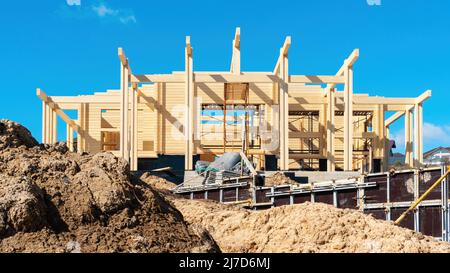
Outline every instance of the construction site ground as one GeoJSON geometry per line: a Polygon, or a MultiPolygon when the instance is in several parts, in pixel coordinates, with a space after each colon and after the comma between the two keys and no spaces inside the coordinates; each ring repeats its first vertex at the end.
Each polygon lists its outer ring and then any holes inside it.
{"type": "Polygon", "coordinates": [[[379,220],[355,210],[335,208],[326,204],[308,203],[278,207],[260,211],[248,210],[236,205],[226,205],[211,201],[188,200],[172,194],[170,190],[176,185],[150,173],[131,175],[127,163],[109,153],[89,154],[70,153],[64,143],[53,145],[39,145],[27,129],[16,123],[6,120],[0,120],[0,252],[450,252],[450,244],[395,225],[391,222],[379,220]]]}

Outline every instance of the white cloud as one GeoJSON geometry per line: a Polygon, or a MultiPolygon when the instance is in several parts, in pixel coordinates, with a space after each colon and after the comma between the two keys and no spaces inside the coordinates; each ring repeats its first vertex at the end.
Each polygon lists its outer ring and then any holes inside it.
{"type": "Polygon", "coordinates": [[[66,0],[67,5],[72,6],[81,6],[81,0],[66,0]]]}
{"type": "Polygon", "coordinates": [[[122,23],[125,24],[132,22],[130,23],[136,23],[137,21],[135,16],[133,15],[127,15],[129,16],[124,16],[119,18],[122,23]]]}
{"type": "Polygon", "coordinates": [[[405,147],[405,133],[403,128],[402,130],[401,130],[394,132],[390,132],[390,138],[394,140],[396,144],[396,151],[403,151],[405,147]]]}
{"type": "Polygon", "coordinates": [[[114,10],[108,7],[104,4],[100,4],[99,6],[93,6],[92,8],[95,13],[99,16],[101,17],[110,16],[115,16],[119,14],[119,12],[118,10],[114,10]]]}
{"type": "Polygon", "coordinates": [[[99,17],[104,18],[110,18],[115,19],[124,24],[132,23],[136,23],[137,21],[135,16],[132,11],[127,11],[118,9],[114,9],[109,7],[104,3],[102,3],[97,6],[92,6],[92,9],[95,14],[99,17]]]}
{"type": "Polygon", "coordinates": [[[441,126],[430,123],[424,123],[423,128],[423,133],[424,141],[430,140],[442,143],[450,143],[450,126],[447,125],[441,126]]]}
{"type": "Polygon", "coordinates": [[[373,5],[380,6],[381,4],[381,0],[366,0],[367,4],[371,6],[375,6],[373,5]]]}
{"type": "MultiPolygon", "coordinates": [[[[450,125],[438,125],[431,123],[424,122],[423,127],[423,131],[424,149],[425,151],[441,146],[447,147],[450,146],[450,125]]],[[[403,153],[405,148],[404,129],[402,129],[394,132],[390,131],[390,138],[395,140],[397,149],[395,150],[403,153]]]]}

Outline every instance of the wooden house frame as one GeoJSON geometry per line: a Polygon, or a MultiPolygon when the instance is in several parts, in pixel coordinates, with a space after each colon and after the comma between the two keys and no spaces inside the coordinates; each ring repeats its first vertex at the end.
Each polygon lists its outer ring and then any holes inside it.
{"type": "Polygon", "coordinates": [[[161,155],[173,155],[184,156],[185,170],[193,170],[195,156],[204,158],[243,148],[235,143],[243,138],[235,137],[232,148],[227,139],[227,131],[248,128],[248,121],[243,121],[244,127],[236,121],[237,109],[244,109],[245,117],[259,118],[261,126],[265,126],[269,136],[263,137],[263,133],[250,135],[246,132],[247,145],[245,150],[256,164],[258,169],[264,169],[268,156],[277,159],[277,168],[281,170],[298,169],[306,164],[309,168],[332,171],[339,170],[356,170],[373,171],[375,159],[382,170],[388,169],[389,145],[389,127],[401,117],[405,116],[406,163],[412,167],[420,165],[423,159],[423,102],[431,96],[430,89],[416,98],[390,98],[353,93],[353,67],[359,56],[359,50],[355,48],[334,75],[289,75],[289,52],[292,37],[286,37],[273,71],[263,72],[241,72],[240,59],[240,29],[237,27],[232,46],[231,71],[213,72],[198,72],[193,70],[193,50],[189,35],[185,39],[185,71],[168,74],[133,74],[129,61],[121,47],[118,51],[121,69],[121,89],[80,96],[48,96],[41,89],[37,89],[37,95],[42,101],[42,143],[56,143],[57,115],[67,124],[67,142],[70,150],[94,152],[108,150],[129,161],[131,170],[138,170],[138,159],[152,158],[156,160],[161,155]],[[201,131],[209,126],[208,121],[203,121],[203,114],[212,104],[222,112],[223,139],[203,140],[201,131]],[[77,110],[77,120],[72,120],[63,110],[77,110]],[[385,116],[387,111],[396,111],[389,119],[385,116]],[[230,112],[234,115],[235,121],[228,121],[230,112]],[[337,91],[337,85],[343,85],[343,91],[337,91]],[[76,148],[73,134],[77,135],[76,148]]]}

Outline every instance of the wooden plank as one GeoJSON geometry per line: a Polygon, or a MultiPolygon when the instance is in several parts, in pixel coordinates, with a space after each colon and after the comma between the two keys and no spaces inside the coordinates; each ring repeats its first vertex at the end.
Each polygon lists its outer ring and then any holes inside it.
{"type": "Polygon", "coordinates": [[[313,83],[320,84],[341,84],[345,82],[344,77],[342,76],[322,75],[290,75],[289,78],[289,83],[304,83],[315,84],[313,83]]]}
{"type": "Polygon", "coordinates": [[[405,111],[399,111],[397,112],[387,119],[385,121],[385,126],[388,127],[394,122],[404,115],[405,113],[405,111]]]}
{"type": "Polygon", "coordinates": [[[416,104],[420,104],[424,102],[426,100],[431,97],[432,93],[432,91],[431,90],[427,90],[418,97],[416,99],[416,104]]]}
{"type": "Polygon", "coordinates": [[[51,108],[58,115],[62,118],[64,122],[65,122],[74,128],[75,131],[79,132],[80,130],[78,124],[65,114],[64,111],[59,108],[58,104],[53,101],[53,99],[47,96],[44,91],[38,88],[37,91],[37,95],[41,100],[47,104],[47,106],[51,108]]]}
{"type": "Polygon", "coordinates": [[[357,104],[363,105],[364,104],[375,104],[394,105],[406,105],[406,106],[410,105],[414,105],[416,102],[416,98],[390,98],[374,96],[375,97],[354,97],[354,103],[357,104]]]}
{"type": "MultiPolygon", "coordinates": [[[[347,59],[345,59],[343,64],[340,68],[336,74],[336,76],[343,76],[345,71],[348,67],[352,67],[356,61],[359,57],[359,49],[354,49],[347,59]]],[[[331,83],[327,85],[326,89],[323,94],[325,96],[327,95],[327,91],[325,91],[329,89],[333,89],[336,87],[336,83],[331,83]]]]}
{"type": "Polygon", "coordinates": [[[248,159],[246,155],[241,151],[240,154],[242,159],[252,174],[253,175],[257,175],[257,173],[252,164],[248,159]]]}

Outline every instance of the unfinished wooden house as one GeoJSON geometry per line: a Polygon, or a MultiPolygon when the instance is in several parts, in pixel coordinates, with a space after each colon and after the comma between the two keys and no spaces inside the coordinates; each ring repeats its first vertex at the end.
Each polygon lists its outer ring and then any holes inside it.
{"type": "Polygon", "coordinates": [[[118,51],[121,69],[121,89],[79,96],[47,96],[40,88],[36,92],[42,103],[42,143],[56,143],[56,122],[59,115],[67,125],[67,142],[71,150],[94,152],[109,151],[129,161],[132,170],[159,165],[184,164],[184,170],[191,170],[198,159],[209,160],[228,151],[244,151],[260,170],[269,169],[289,170],[302,169],[328,171],[341,170],[382,171],[388,168],[390,125],[401,117],[405,116],[406,163],[412,167],[419,165],[423,159],[422,125],[423,121],[423,102],[431,96],[431,91],[427,91],[417,97],[409,98],[390,98],[354,93],[353,82],[353,67],[359,56],[359,50],[355,48],[334,75],[294,75],[289,73],[289,51],[292,38],[286,37],[273,71],[261,72],[248,72],[240,70],[240,29],[237,27],[233,42],[230,71],[202,72],[193,70],[194,51],[189,37],[186,37],[185,52],[185,70],[168,74],[136,74],[132,72],[130,63],[121,47],[118,51]],[[77,119],[70,119],[64,110],[77,110],[77,119]],[[387,119],[389,111],[396,112],[387,119]]]}

